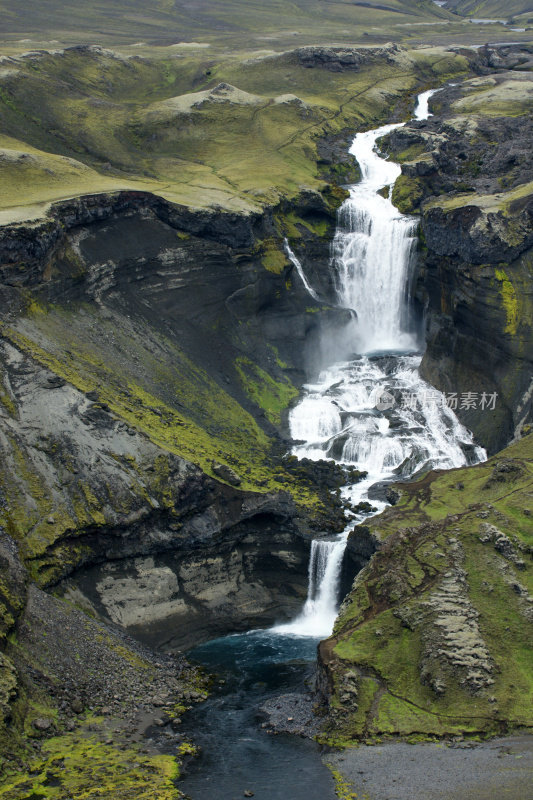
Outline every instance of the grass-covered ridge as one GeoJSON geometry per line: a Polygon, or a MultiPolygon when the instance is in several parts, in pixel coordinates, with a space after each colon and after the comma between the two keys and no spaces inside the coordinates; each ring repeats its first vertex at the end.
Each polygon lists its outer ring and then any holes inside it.
{"type": "Polygon", "coordinates": [[[527,437],[484,464],[475,467],[427,475],[422,481],[402,487],[402,503],[370,521],[368,527],[382,545],[367,567],[360,573],[337,621],[333,637],[322,646],[322,655],[333,688],[326,738],[340,744],[384,735],[439,736],[454,734],[493,734],[531,725],[533,702],[532,642],[533,610],[533,510],[531,503],[533,480],[532,441],[527,437]]]}
{"type": "Polygon", "coordinates": [[[420,84],[434,84],[467,70],[468,63],[464,56],[437,48],[411,52],[389,45],[379,50],[359,48],[360,66],[336,72],[321,64],[309,69],[308,52],[258,53],[253,57],[223,54],[213,58],[202,51],[177,55],[169,51],[155,57],[127,56],[97,48],[75,48],[8,59],[0,73],[0,175],[1,179],[0,218],[4,222],[23,218],[42,215],[48,202],[75,195],[128,187],[152,191],[172,201],[198,207],[218,205],[245,211],[276,203],[281,196],[294,196],[305,186],[316,189],[324,185],[318,177],[317,141],[325,135],[370,126],[388,116],[404,94],[415,91],[420,84]]]}

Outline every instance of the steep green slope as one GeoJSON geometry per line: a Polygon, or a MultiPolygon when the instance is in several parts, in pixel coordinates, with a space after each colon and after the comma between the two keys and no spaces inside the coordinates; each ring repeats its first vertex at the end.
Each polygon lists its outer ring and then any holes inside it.
{"type": "Polygon", "coordinates": [[[353,589],[343,605],[332,637],[320,646],[320,655],[330,698],[325,738],[338,744],[384,735],[423,736],[477,733],[493,734],[532,724],[533,700],[533,443],[528,436],[484,464],[445,473],[431,473],[417,483],[402,486],[401,503],[375,518],[362,530],[355,528],[352,537],[373,535],[381,548],[357,577],[353,589]]]}

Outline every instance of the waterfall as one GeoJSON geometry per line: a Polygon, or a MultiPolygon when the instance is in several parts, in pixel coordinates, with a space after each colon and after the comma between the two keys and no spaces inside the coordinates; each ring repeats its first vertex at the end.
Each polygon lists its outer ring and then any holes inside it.
{"type": "Polygon", "coordinates": [[[356,310],[358,320],[356,350],[365,353],[377,350],[416,349],[416,341],[405,329],[408,280],[416,238],[417,220],[399,213],[390,200],[390,191],[401,171],[400,166],[381,157],[375,150],[377,140],[401,125],[388,125],[375,130],[357,135],[350,150],[360,164],[362,176],[361,182],[350,188],[350,195],[339,211],[339,224],[333,243],[333,255],[332,262],[339,305],[356,310]],[[384,197],[378,192],[388,188],[388,196],[384,197]]]}
{"type": "Polygon", "coordinates": [[[301,263],[290,247],[287,239],[284,239],[284,244],[287,255],[289,259],[293,264],[295,266],[299,276],[305,288],[313,299],[319,301],[320,299],[318,295],[310,285],[304,273],[301,263]]]}
{"type": "MultiPolygon", "coordinates": [[[[292,438],[299,443],[292,450],[299,458],[331,459],[369,473],[363,481],[344,488],[343,495],[353,506],[368,498],[368,489],[377,482],[410,478],[421,470],[458,467],[484,460],[485,450],[474,445],[471,434],[462,426],[443,395],[421,380],[419,344],[411,329],[408,291],[418,219],[400,214],[390,201],[391,188],[402,169],[376,152],[376,141],[402,124],[394,124],[356,135],[350,151],[359,162],[362,180],[350,188],[350,195],[339,210],[337,231],[333,241],[331,262],[339,305],[356,311],[357,317],[352,352],[359,354],[349,361],[340,361],[322,371],[316,382],[305,386],[302,400],[291,410],[289,419],[292,438]]],[[[335,539],[317,539],[312,542],[309,569],[308,597],[301,614],[292,621],[274,628],[275,633],[303,636],[325,637],[331,633],[337,612],[341,567],[349,531],[364,516],[355,512],[346,531],[335,539]]],[[[414,118],[423,120],[429,116],[428,102],[435,89],[419,95],[414,118]]],[[[298,259],[286,244],[287,252],[310,295],[318,299],[308,282],[298,259]]],[[[380,512],[387,503],[371,498],[372,505],[380,512]]]]}
{"type": "Polygon", "coordinates": [[[326,637],[331,633],[337,612],[337,602],[342,562],[348,534],[344,534],[336,540],[313,540],[310,554],[308,588],[308,596],[301,614],[291,622],[274,627],[275,633],[308,636],[326,637]]]}

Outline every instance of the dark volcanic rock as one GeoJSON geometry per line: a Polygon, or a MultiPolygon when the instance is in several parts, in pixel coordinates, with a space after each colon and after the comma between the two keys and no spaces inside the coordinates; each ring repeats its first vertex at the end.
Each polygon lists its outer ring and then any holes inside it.
{"type": "Polygon", "coordinates": [[[395,63],[400,57],[402,49],[399,45],[392,43],[377,47],[362,47],[358,48],[338,47],[309,46],[300,48],[293,52],[301,65],[307,68],[321,68],[336,72],[347,71],[356,71],[362,66],[378,60],[387,60],[395,63]]]}
{"type": "Polygon", "coordinates": [[[278,695],[271,698],[259,708],[260,718],[264,718],[262,725],[269,733],[287,733],[313,739],[320,730],[320,721],[314,713],[314,706],[316,702],[316,696],[312,693],[294,693],[278,695]]]}
{"type": "Polygon", "coordinates": [[[213,461],[213,473],[223,480],[233,486],[239,486],[242,482],[241,478],[234,470],[227,466],[213,461]]]}
{"type": "Polygon", "coordinates": [[[393,199],[402,211],[421,211],[422,245],[418,261],[417,301],[425,309],[427,349],[422,362],[421,374],[434,386],[457,397],[457,414],[491,453],[496,451],[527,429],[532,420],[531,395],[533,320],[530,273],[533,248],[533,159],[531,145],[533,122],[527,112],[532,79],[529,73],[530,46],[515,48],[482,48],[479,57],[480,72],[486,76],[445,88],[431,99],[434,116],[426,121],[412,122],[388,136],[387,147],[402,163],[402,174],[394,188],[393,199]],[[496,403],[488,401],[497,394],[496,403]]]}

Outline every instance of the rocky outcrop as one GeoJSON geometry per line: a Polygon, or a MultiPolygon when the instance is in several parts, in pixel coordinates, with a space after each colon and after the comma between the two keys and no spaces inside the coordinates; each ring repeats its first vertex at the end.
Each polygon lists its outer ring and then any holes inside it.
{"type": "Polygon", "coordinates": [[[395,612],[405,626],[411,630],[419,630],[422,646],[420,665],[421,682],[428,683],[437,695],[445,694],[450,678],[466,689],[478,694],[494,684],[494,667],[479,628],[479,613],[469,601],[467,576],[463,568],[464,551],[458,540],[453,537],[448,540],[451,559],[450,568],[436,588],[416,609],[400,608],[395,612]]]}
{"type": "Polygon", "coordinates": [[[332,637],[319,645],[319,689],[327,710],[323,741],[333,744],[388,735],[462,735],[475,732],[494,733],[531,725],[533,705],[527,686],[531,678],[531,665],[526,654],[532,632],[531,587],[533,579],[531,501],[531,444],[526,437],[486,463],[448,473],[431,473],[417,483],[403,485],[400,502],[362,527],[363,538],[371,534],[380,547],[360,573],[342,607],[332,637]]]}
{"type": "Polygon", "coordinates": [[[427,350],[422,363],[422,374],[437,387],[456,396],[459,415],[490,452],[495,452],[515,436],[520,436],[531,422],[531,370],[530,347],[532,338],[529,275],[531,259],[531,195],[526,195],[517,207],[509,203],[510,212],[495,208],[491,211],[473,204],[450,210],[436,206],[424,212],[422,227],[426,237],[427,249],[420,274],[420,290],[427,307],[427,350]],[[496,399],[492,405],[486,402],[490,395],[496,399]],[[464,399],[469,397],[474,399],[469,405],[464,399]]]}
{"type": "Polygon", "coordinates": [[[348,71],[357,71],[362,67],[377,61],[393,63],[399,63],[406,54],[405,49],[393,42],[381,46],[353,48],[345,47],[329,47],[309,46],[296,49],[290,54],[295,56],[300,64],[307,68],[320,68],[335,72],[348,71]]]}
{"type": "MultiPolygon", "coordinates": [[[[328,258],[329,244],[328,233],[334,229],[336,208],[345,194],[323,196],[307,190],[290,207],[285,203],[262,214],[237,214],[215,210],[192,210],[169,203],[149,193],[131,192],[81,197],[53,206],[46,221],[6,226],[0,232],[0,279],[4,287],[24,286],[40,293],[46,301],[79,300],[104,302],[106,298],[131,304],[140,289],[153,295],[150,305],[144,300],[144,313],[156,304],[159,325],[163,314],[168,314],[167,327],[177,318],[194,318],[194,337],[189,325],[181,326],[180,337],[187,336],[186,348],[194,351],[194,359],[210,350],[205,337],[211,338],[214,323],[218,328],[219,353],[208,365],[209,372],[217,371],[224,382],[241,350],[264,351],[257,359],[279,374],[276,360],[265,347],[265,339],[279,349],[280,354],[303,379],[302,354],[306,342],[319,341],[321,324],[328,328],[345,325],[344,315],[314,301],[311,312],[306,311],[310,299],[283,250],[284,214],[289,211],[302,221],[298,232],[293,228],[293,246],[300,249],[306,265],[315,265],[328,258]],[[236,327],[245,321],[249,330],[237,332],[236,327]],[[319,235],[313,234],[313,226],[325,226],[319,235]]],[[[328,303],[331,293],[324,270],[313,276],[328,303]]]]}
{"type": "MultiPolygon", "coordinates": [[[[504,47],[500,71],[442,90],[432,100],[435,116],[426,121],[411,123],[390,135],[387,146],[402,163],[402,175],[394,186],[393,199],[402,211],[421,213],[421,246],[417,290],[418,301],[425,310],[427,348],[421,367],[422,375],[433,385],[450,395],[460,418],[492,454],[523,432],[531,422],[531,309],[529,276],[532,253],[533,167],[530,144],[532,123],[527,115],[532,79],[527,71],[507,72],[505,66],[513,51],[504,47]]],[[[482,57],[488,62],[498,54],[487,48],[482,57]]],[[[516,64],[523,64],[522,51],[518,48],[516,64]]]]}
{"type": "Polygon", "coordinates": [[[483,200],[475,200],[469,206],[467,197],[462,200],[459,208],[427,204],[423,217],[422,230],[426,245],[431,252],[437,256],[456,259],[469,265],[498,264],[515,260],[533,245],[532,221],[533,217],[533,194],[527,194],[523,197],[514,199],[513,193],[497,195],[493,208],[483,206],[483,200]],[[508,210],[507,214],[506,201],[508,197],[508,210]]]}
{"type": "Polygon", "coordinates": [[[258,215],[246,215],[209,209],[203,210],[192,210],[187,207],[169,203],[157,196],[146,192],[123,191],[113,194],[88,195],[61,202],[53,205],[46,220],[29,225],[19,224],[5,226],[0,229],[0,279],[9,285],[35,285],[42,281],[45,267],[56,246],[64,241],[65,233],[80,226],[103,222],[119,216],[131,215],[137,212],[144,216],[151,212],[157,219],[182,232],[216,241],[235,248],[252,246],[253,240],[253,225],[258,215]],[[18,273],[12,266],[19,267],[18,273]]]}
{"type": "Polygon", "coordinates": [[[160,535],[160,545],[152,556],[144,554],[142,531],[133,538],[125,550],[134,549],[135,553],[129,556],[122,551],[115,559],[108,550],[106,559],[93,566],[87,565],[75,571],[69,579],[61,583],[65,596],[118,625],[132,635],[158,649],[174,651],[227,632],[269,625],[296,613],[306,596],[309,546],[305,539],[298,535],[290,519],[285,518],[278,498],[263,502],[262,508],[248,509],[250,518],[235,523],[228,531],[217,530],[188,546],[171,530],[166,532],[152,523],[148,529],[151,536],[160,535]]]}
{"type": "Polygon", "coordinates": [[[348,537],[346,548],[344,553],[341,571],[340,587],[340,595],[344,597],[348,595],[353,583],[355,577],[365,566],[379,548],[380,544],[380,540],[369,527],[361,524],[355,527],[348,537]]]}

